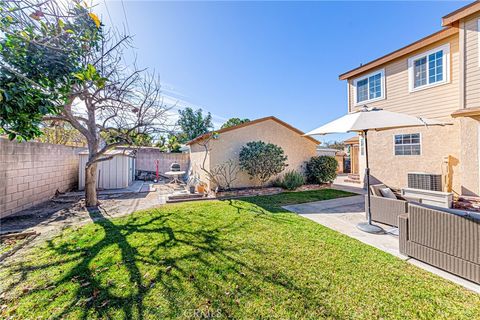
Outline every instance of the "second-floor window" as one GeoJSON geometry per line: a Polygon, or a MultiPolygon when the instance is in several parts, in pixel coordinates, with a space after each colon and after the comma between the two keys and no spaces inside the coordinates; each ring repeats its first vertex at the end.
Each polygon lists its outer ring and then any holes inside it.
{"type": "Polygon", "coordinates": [[[354,80],[355,100],[356,105],[379,100],[384,98],[384,69],[372,73],[354,80]]]}
{"type": "Polygon", "coordinates": [[[409,68],[409,83],[410,91],[414,91],[440,84],[446,83],[448,80],[449,65],[448,61],[449,53],[449,45],[444,45],[444,46],[434,49],[416,56],[408,60],[409,68]]]}

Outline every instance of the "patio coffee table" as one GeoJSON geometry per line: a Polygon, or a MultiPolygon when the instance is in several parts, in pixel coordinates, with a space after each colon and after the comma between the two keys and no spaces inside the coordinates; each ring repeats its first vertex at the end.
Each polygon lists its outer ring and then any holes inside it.
{"type": "Polygon", "coordinates": [[[168,171],[164,174],[166,175],[170,177],[171,177],[171,181],[167,184],[174,184],[181,185],[185,184],[178,178],[181,176],[185,174],[187,172],[185,171],[168,171]]]}

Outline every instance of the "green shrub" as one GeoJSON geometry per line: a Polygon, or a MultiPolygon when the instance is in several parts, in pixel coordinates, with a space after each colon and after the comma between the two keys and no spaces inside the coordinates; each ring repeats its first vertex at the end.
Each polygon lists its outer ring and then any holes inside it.
{"type": "Polygon", "coordinates": [[[281,176],[277,176],[279,177],[274,178],[271,183],[272,188],[273,187],[277,187],[282,188],[284,187],[283,182],[283,177],[281,176]]]}
{"type": "Polygon", "coordinates": [[[319,184],[332,182],[336,177],[336,171],[338,164],[337,160],[333,157],[325,156],[314,156],[307,162],[306,166],[306,170],[307,182],[312,183],[319,184]]]}
{"type": "Polygon", "coordinates": [[[294,170],[293,170],[286,172],[282,180],[282,187],[288,190],[294,190],[301,186],[305,184],[305,179],[304,175],[294,170]]]}
{"type": "Polygon", "coordinates": [[[266,143],[262,141],[252,141],[243,146],[240,152],[239,159],[240,168],[248,173],[251,179],[258,179],[263,184],[273,176],[277,175],[284,170],[287,165],[286,162],[287,159],[282,148],[276,145],[270,143],[266,143]]]}

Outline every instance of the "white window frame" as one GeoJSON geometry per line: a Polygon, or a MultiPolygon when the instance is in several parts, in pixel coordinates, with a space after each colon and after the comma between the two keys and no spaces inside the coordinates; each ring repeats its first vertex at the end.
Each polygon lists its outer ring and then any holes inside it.
{"type": "MultiPolygon", "coordinates": [[[[393,156],[396,157],[415,157],[422,156],[423,152],[422,141],[422,133],[418,132],[414,132],[412,133],[397,133],[393,134],[392,138],[393,142],[393,156]],[[395,149],[396,144],[395,141],[395,136],[400,135],[411,135],[413,134],[419,134],[419,140],[420,154],[416,155],[397,155],[395,149]]],[[[404,145],[417,145],[415,144],[401,144],[404,145]]]]}
{"type": "Polygon", "coordinates": [[[361,156],[365,156],[365,140],[363,136],[364,135],[360,136],[359,137],[359,151],[361,156]]]}
{"type": "Polygon", "coordinates": [[[361,77],[357,78],[353,80],[353,94],[354,106],[358,106],[377,101],[386,99],[385,98],[385,69],[380,69],[375,71],[361,77]],[[372,76],[376,75],[378,74],[382,75],[381,76],[381,96],[377,98],[364,100],[359,102],[358,100],[357,102],[357,82],[367,79],[372,76]]]}
{"type": "Polygon", "coordinates": [[[410,93],[434,87],[445,84],[450,82],[450,43],[443,45],[417,55],[408,59],[409,89],[410,93]],[[436,82],[430,84],[428,83],[422,86],[414,87],[414,83],[415,79],[414,74],[414,62],[418,60],[423,58],[427,58],[427,67],[426,65],[427,73],[427,82],[429,77],[428,70],[428,55],[443,50],[443,56],[442,60],[443,66],[443,80],[436,82]]]}

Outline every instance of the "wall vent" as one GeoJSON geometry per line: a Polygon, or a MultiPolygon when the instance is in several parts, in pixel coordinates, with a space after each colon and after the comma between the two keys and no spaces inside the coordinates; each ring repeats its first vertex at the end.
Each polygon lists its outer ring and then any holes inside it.
{"type": "Polygon", "coordinates": [[[414,173],[408,173],[408,187],[410,188],[426,190],[435,191],[442,191],[442,174],[414,173]]]}

